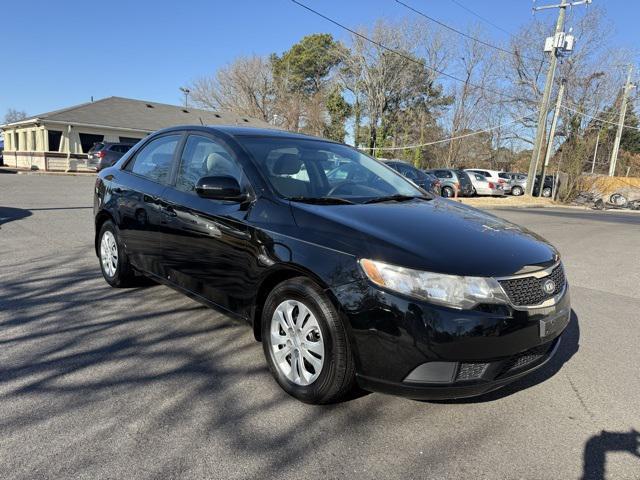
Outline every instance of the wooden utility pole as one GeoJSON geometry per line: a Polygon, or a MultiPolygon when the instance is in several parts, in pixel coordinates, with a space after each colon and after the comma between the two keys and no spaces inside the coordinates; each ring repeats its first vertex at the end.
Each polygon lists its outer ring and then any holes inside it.
{"type": "Polygon", "coordinates": [[[567,8],[579,5],[591,3],[591,0],[584,0],[569,2],[562,0],[560,4],[535,7],[534,11],[554,8],[558,8],[559,12],[555,29],[554,36],[547,40],[550,44],[550,49],[545,48],[545,51],[549,51],[549,65],[546,78],[544,91],[540,103],[539,109],[538,124],[528,172],[528,179],[525,192],[528,196],[532,194],[539,161],[542,152],[543,140],[546,134],[546,120],[548,111],[551,92],[553,85],[558,56],[565,51],[565,45],[564,43],[565,35],[563,31],[566,12],[567,8]]]}
{"type": "Polygon", "coordinates": [[[595,169],[595,165],[596,161],[598,148],[599,144],[599,140],[601,132],[601,127],[598,131],[595,147],[592,161],[591,174],[593,174],[595,169]]]}
{"type": "Polygon", "coordinates": [[[627,106],[627,101],[629,92],[633,86],[631,83],[631,78],[633,69],[633,65],[629,65],[627,78],[622,95],[621,107],[617,130],[611,155],[609,170],[609,175],[610,177],[615,175],[615,171],[621,138],[623,129],[627,106]]]}
{"type": "Polygon", "coordinates": [[[544,183],[545,172],[549,162],[552,151],[556,128],[559,115],[562,103],[566,81],[567,80],[563,79],[558,92],[554,114],[546,150],[545,159],[542,166],[541,177],[541,185],[538,192],[538,197],[541,197],[544,183]]]}

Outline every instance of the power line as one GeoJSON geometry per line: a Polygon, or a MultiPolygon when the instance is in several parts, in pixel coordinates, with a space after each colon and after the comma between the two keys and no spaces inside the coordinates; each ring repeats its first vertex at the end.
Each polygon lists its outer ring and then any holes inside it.
{"type": "Polygon", "coordinates": [[[483,21],[497,29],[509,35],[513,35],[511,32],[503,28],[477,13],[456,0],[450,0],[454,3],[460,7],[478,18],[483,21]]]}
{"type": "Polygon", "coordinates": [[[446,24],[399,0],[394,0],[399,4],[419,15],[447,29],[478,43],[514,56],[541,62],[546,62],[546,59],[534,57],[531,57],[519,54],[511,50],[506,49],[483,40],[468,34],[446,24]]]}
{"type": "MultiPolygon", "coordinates": [[[[374,150],[379,150],[388,151],[399,150],[412,149],[448,142],[454,140],[465,138],[480,134],[489,132],[515,123],[520,121],[527,117],[526,115],[508,122],[482,130],[476,131],[469,133],[439,140],[416,145],[397,147],[374,147],[374,150]]],[[[360,150],[368,150],[368,147],[364,147],[360,150]]]]}
{"type": "Polygon", "coordinates": [[[297,0],[290,0],[295,4],[307,10],[352,34],[391,53],[395,54],[409,61],[417,64],[424,68],[426,68],[443,76],[467,85],[473,88],[482,90],[495,94],[513,101],[520,101],[516,98],[505,93],[468,82],[462,79],[443,71],[425,64],[424,62],[416,59],[402,52],[389,47],[358,32],[321,13],[302,3],[297,0]]]}
{"type": "MultiPolygon", "coordinates": [[[[562,108],[573,112],[584,117],[590,118],[590,119],[599,121],[600,122],[613,125],[618,127],[618,122],[614,122],[606,120],[596,116],[590,115],[573,108],[569,107],[565,105],[561,105],[562,108]]],[[[640,127],[623,124],[623,127],[638,130],[640,130],[640,127]]]]}

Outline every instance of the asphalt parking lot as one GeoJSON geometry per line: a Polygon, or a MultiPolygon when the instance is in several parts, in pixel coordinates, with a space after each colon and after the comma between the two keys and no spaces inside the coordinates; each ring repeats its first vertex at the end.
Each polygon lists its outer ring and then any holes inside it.
{"type": "Polygon", "coordinates": [[[37,176],[0,174],[0,479],[13,478],[315,478],[640,479],[640,215],[620,212],[594,212],[560,208],[497,210],[493,213],[535,230],[557,246],[563,256],[570,284],[574,314],[556,358],[541,370],[500,391],[473,400],[429,403],[376,394],[363,395],[338,405],[319,407],[302,404],[286,395],[268,374],[260,345],[254,341],[251,330],[161,285],[115,291],[102,280],[92,244],[92,177],[37,176]]]}

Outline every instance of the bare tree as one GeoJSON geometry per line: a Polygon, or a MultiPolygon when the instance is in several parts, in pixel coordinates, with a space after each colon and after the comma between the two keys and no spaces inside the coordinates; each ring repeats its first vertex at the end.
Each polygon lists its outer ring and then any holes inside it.
{"type": "Polygon", "coordinates": [[[26,118],[27,118],[27,113],[24,111],[19,111],[12,108],[9,108],[6,113],[4,119],[4,123],[11,123],[20,121],[26,118]]]}
{"type": "Polygon", "coordinates": [[[227,66],[218,70],[214,77],[203,77],[194,81],[191,87],[191,93],[194,103],[203,108],[227,110],[271,122],[276,111],[275,99],[276,89],[273,78],[270,60],[257,56],[239,57],[227,66]]]}
{"type": "MultiPolygon", "coordinates": [[[[390,141],[392,146],[403,132],[401,116],[405,116],[409,110],[419,107],[428,108],[430,100],[438,97],[440,92],[434,87],[435,77],[432,71],[426,67],[425,60],[419,56],[418,47],[425,48],[424,44],[417,42],[416,30],[416,22],[394,22],[379,20],[372,29],[360,28],[360,34],[372,39],[374,44],[357,35],[352,35],[350,53],[343,61],[345,74],[342,78],[347,80],[346,86],[354,95],[358,103],[355,114],[359,116],[360,110],[367,123],[367,146],[371,152],[390,141]]],[[[360,126],[358,117],[355,123],[356,130],[360,126]]]]}

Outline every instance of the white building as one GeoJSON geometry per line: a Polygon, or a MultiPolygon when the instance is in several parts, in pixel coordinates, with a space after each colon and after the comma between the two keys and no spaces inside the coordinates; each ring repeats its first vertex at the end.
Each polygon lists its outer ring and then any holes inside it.
{"type": "Polygon", "coordinates": [[[269,127],[270,125],[264,121],[229,113],[203,110],[118,97],[110,97],[104,99],[38,115],[19,121],[0,126],[4,136],[4,164],[9,167],[65,171],[83,170],[86,165],[87,153],[94,143],[102,141],[113,142],[128,142],[137,141],[152,132],[170,126],[192,124],[214,125],[218,124],[269,127]]]}

